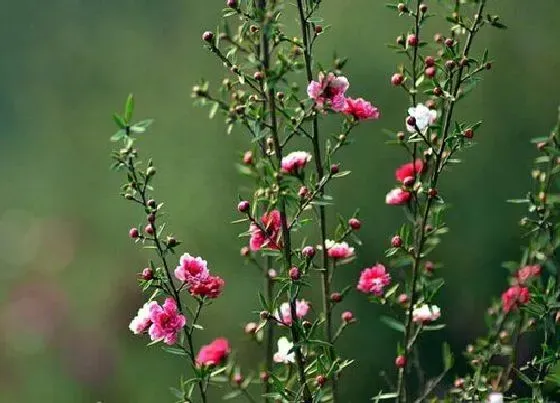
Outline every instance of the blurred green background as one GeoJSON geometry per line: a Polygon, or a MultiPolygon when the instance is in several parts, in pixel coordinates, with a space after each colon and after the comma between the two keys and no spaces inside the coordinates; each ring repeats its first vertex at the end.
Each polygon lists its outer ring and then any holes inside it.
{"type": "MultiPolygon", "coordinates": [[[[239,133],[227,137],[220,119],[208,121],[207,110],[193,108],[189,90],[202,76],[217,84],[223,75],[220,64],[201,46],[200,33],[216,26],[223,1],[73,0],[3,0],[0,21],[2,60],[0,67],[0,313],[0,402],[172,402],[168,389],[187,368],[178,357],[165,354],[128,332],[128,323],[143,300],[134,277],[144,266],[149,252],[139,251],[127,238],[127,229],[141,221],[141,213],[117,196],[121,176],[109,172],[113,112],[121,109],[127,93],[135,92],[138,118],[155,117],[152,133],[140,142],[140,152],[152,154],[158,168],[157,183],[158,199],[166,201],[172,231],[184,241],[185,251],[207,257],[213,270],[227,280],[226,292],[202,320],[207,330],[198,336],[199,343],[223,334],[230,338],[241,361],[249,367],[258,353],[242,332],[244,323],[255,319],[256,289],[261,284],[255,270],[238,259],[238,228],[227,223],[236,217],[236,194],[243,182],[233,167],[247,140],[239,133]]],[[[560,53],[558,49],[560,6],[557,0],[490,2],[510,28],[507,32],[487,28],[477,43],[489,46],[495,67],[460,110],[461,119],[484,119],[484,127],[475,134],[478,146],[464,155],[465,162],[444,178],[441,192],[453,206],[447,217],[452,229],[435,255],[446,264],[442,270],[448,282],[440,302],[449,337],[458,356],[464,345],[485,331],[481,313],[506,282],[500,261],[517,258],[521,242],[517,225],[523,209],[503,201],[526,192],[534,149],[528,143],[529,137],[547,134],[555,119],[560,98],[560,53]]],[[[339,270],[337,285],[355,282],[360,269],[382,259],[389,238],[402,221],[402,210],[384,206],[384,194],[393,184],[393,168],[404,161],[401,150],[385,146],[382,128],[401,128],[406,102],[401,91],[392,89],[388,80],[399,59],[385,47],[406,25],[379,0],[325,1],[320,14],[334,27],[318,44],[319,58],[328,64],[334,50],[351,58],[346,71],[352,83],[350,94],[372,99],[382,112],[381,121],[364,124],[356,132],[357,145],[342,152],[342,166],[355,172],[333,190],[339,212],[348,215],[360,206],[364,223],[359,262],[339,270]]],[[[391,377],[396,335],[378,322],[378,308],[368,304],[362,296],[352,295],[342,306],[353,311],[361,321],[339,341],[343,356],[358,359],[343,379],[346,401],[363,402],[383,385],[378,371],[388,367],[391,377]]],[[[439,336],[423,340],[424,358],[439,369],[439,336]]]]}

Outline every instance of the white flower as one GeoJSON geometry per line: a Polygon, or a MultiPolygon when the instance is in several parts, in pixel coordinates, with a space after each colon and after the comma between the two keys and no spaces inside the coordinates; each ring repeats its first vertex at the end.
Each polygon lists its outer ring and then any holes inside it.
{"type": "Polygon", "coordinates": [[[430,306],[426,304],[424,304],[414,308],[413,313],[413,322],[418,323],[430,322],[434,321],[440,317],[441,313],[440,308],[435,305],[430,306]]]}
{"type": "MultiPolygon", "coordinates": [[[[408,110],[408,117],[415,117],[416,125],[420,132],[424,132],[428,127],[436,121],[437,115],[437,110],[431,110],[424,105],[419,103],[416,107],[410,107],[408,110]]],[[[411,133],[415,133],[417,129],[413,126],[409,126],[407,122],[407,130],[411,133]]]]}
{"type": "Polygon", "coordinates": [[[146,302],[139,310],[135,318],[130,322],[129,329],[135,334],[140,334],[146,331],[151,324],[151,310],[153,306],[157,305],[156,301],[146,302]]]}
{"type": "Polygon", "coordinates": [[[503,403],[503,394],[498,392],[492,392],[488,397],[488,402],[491,403],[503,403]]]}
{"type": "Polygon", "coordinates": [[[280,337],[277,343],[278,347],[278,351],[274,354],[273,358],[275,362],[280,363],[284,363],[286,364],[295,362],[295,353],[289,351],[293,348],[294,344],[285,337],[280,337]]]}

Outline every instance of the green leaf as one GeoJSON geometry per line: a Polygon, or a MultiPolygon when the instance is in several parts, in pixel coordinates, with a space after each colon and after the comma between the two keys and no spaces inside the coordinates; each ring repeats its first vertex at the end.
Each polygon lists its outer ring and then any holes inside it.
{"type": "Polygon", "coordinates": [[[405,333],[405,325],[399,321],[391,317],[385,316],[381,316],[380,320],[385,324],[394,330],[399,331],[397,332],[405,333]]]}
{"type": "Polygon", "coordinates": [[[209,118],[212,119],[216,114],[219,108],[219,104],[218,102],[214,102],[212,106],[209,113],[209,118]]]}
{"type": "Polygon", "coordinates": [[[376,402],[377,402],[381,400],[385,400],[394,399],[398,397],[398,393],[393,392],[391,393],[381,393],[371,399],[375,401],[376,402]]]}
{"type": "Polygon", "coordinates": [[[115,142],[119,141],[124,138],[126,137],[126,130],[124,129],[120,129],[114,134],[110,137],[110,141],[115,142]]]}
{"type": "Polygon", "coordinates": [[[134,110],[134,98],[132,92],[128,97],[125,104],[125,111],[124,118],[127,123],[131,120],[134,110]]]}
{"type": "Polygon", "coordinates": [[[350,171],[342,171],[344,172],[340,172],[332,175],[333,178],[339,178],[344,177],[350,174],[352,172],[350,171]]]}
{"type": "Polygon", "coordinates": [[[444,343],[442,347],[442,350],[444,367],[446,371],[452,368],[453,367],[454,359],[449,344],[445,343],[444,343]]]}
{"type": "Polygon", "coordinates": [[[176,355],[183,356],[188,356],[188,354],[185,350],[177,348],[165,346],[162,346],[162,350],[169,353],[176,355]]]}
{"type": "Polygon", "coordinates": [[[147,119],[138,122],[131,126],[130,129],[132,132],[137,133],[137,134],[146,132],[147,128],[151,126],[155,120],[151,119],[147,119]]]}
{"type": "Polygon", "coordinates": [[[113,117],[113,118],[115,122],[119,128],[124,129],[127,127],[127,124],[124,118],[118,114],[114,112],[113,117]]]}

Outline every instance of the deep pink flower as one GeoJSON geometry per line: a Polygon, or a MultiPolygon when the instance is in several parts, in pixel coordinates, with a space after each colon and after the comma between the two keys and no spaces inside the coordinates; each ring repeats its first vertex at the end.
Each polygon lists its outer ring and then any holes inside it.
{"type": "Polygon", "coordinates": [[[250,249],[253,251],[257,251],[262,248],[275,249],[277,250],[282,248],[281,235],[281,223],[280,212],[277,210],[272,210],[261,217],[261,226],[266,231],[262,231],[255,223],[251,223],[249,230],[250,232],[250,249]]]}
{"type": "Polygon", "coordinates": [[[344,108],[346,103],[344,94],[349,87],[349,82],[345,77],[341,76],[337,77],[332,73],[325,75],[322,71],[319,75],[319,81],[311,81],[306,89],[309,97],[315,100],[316,107],[319,109],[323,109],[325,107],[329,107],[336,112],[341,112],[344,108]]]}
{"type": "Polygon", "coordinates": [[[207,261],[202,259],[201,257],[194,257],[187,253],[181,255],[179,267],[178,265],[174,272],[176,278],[184,282],[189,283],[200,281],[206,279],[209,275],[209,271],[207,265],[207,261]]]}
{"type": "Polygon", "coordinates": [[[325,244],[327,251],[329,257],[335,259],[343,259],[348,258],[354,255],[354,248],[349,246],[348,242],[335,242],[331,240],[326,240],[325,244]]]}
{"type": "Polygon", "coordinates": [[[310,153],[302,151],[297,151],[289,154],[284,157],[281,162],[281,168],[284,173],[293,174],[297,173],[299,170],[304,168],[306,164],[310,161],[312,157],[310,153]]]}
{"type": "Polygon", "coordinates": [[[209,344],[202,346],[196,358],[196,364],[200,366],[211,366],[218,365],[224,361],[230,353],[230,346],[228,340],[224,338],[217,338],[209,344]]]}
{"type": "MultiPolygon", "coordinates": [[[[286,303],[281,304],[275,316],[278,321],[287,326],[289,326],[293,323],[291,312],[291,308],[289,302],[284,302],[286,303]]],[[[310,306],[308,302],[302,299],[303,300],[296,300],[296,315],[298,319],[303,318],[309,312],[310,306]]]]}
{"type": "Polygon", "coordinates": [[[139,334],[143,333],[148,330],[149,326],[152,324],[151,315],[151,309],[154,305],[158,305],[156,301],[151,301],[146,303],[139,309],[137,314],[135,318],[130,322],[129,329],[135,334],[139,334]]]}
{"type": "Polygon", "coordinates": [[[502,303],[502,308],[505,313],[507,313],[518,308],[521,305],[527,304],[530,298],[529,288],[516,285],[511,287],[501,295],[502,303]]]}
{"type": "Polygon", "coordinates": [[[361,273],[358,284],[358,290],[366,294],[372,294],[377,296],[381,296],[384,291],[384,287],[388,286],[391,281],[391,277],[387,272],[385,266],[378,264],[372,267],[364,269],[361,273]]]}
{"type": "Polygon", "coordinates": [[[397,181],[403,183],[406,178],[410,177],[414,178],[416,170],[416,174],[421,174],[424,170],[424,164],[421,159],[417,159],[414,164],[412,162],[405,164],[401,165],[400,167],[396,169],[395,174],[397,181]]]}
{"type": "Polygon", "coordinates": [[[177,339],[177,335],[182,329],[186,322],[185,316],[179,313],[177,307],[175,300],[172,298],[167,298],[162,306],[155,304],[150,306],[150,318],[152,323],[148,331],[152,341],[164,341],[167,345],[174,345],[177,339]]]}
{"type": "Polygon", "coordinates": [[[401,205],[406,204],[409,200],[411,196],[411,193],[404,190],[400,188],[398,188],[391,190],[386,196],[386,204],[393,205],[401,205]]]}
{"type": "Polygon", "coordinates": [[[539,265],[529,265],[519,269],[517,273],[517,279],[519,283],[519,284],[523,284],[527,282],[531,278],[540,276],[541,272],[541,266],[539,265]]]}
{"type": "Polygon", "coordinates": [[[370,102],[360,98],[355,99],[351,98],[346,98],[343,113],[347,115],[352,116],[356,119],[360,120],[375,119],[379,119],[380,115],[379,110],[370,103],[370,102]]]}
{"type": "Polygon", "coordinates": [[[191,283],[190,283],[188,291],[192,296],[212,298],[216,298],[220,296],[224,286],[225,282],[221,277],[217,276],[209,276],[205,278],[191,283]]]}

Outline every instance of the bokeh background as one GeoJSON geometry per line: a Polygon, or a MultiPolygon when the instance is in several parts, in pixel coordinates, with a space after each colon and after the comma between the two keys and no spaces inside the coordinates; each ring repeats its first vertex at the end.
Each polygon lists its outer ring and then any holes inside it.
{"type": "MultiPolygon", "coordinates": [[[[154,131],[141,142],[140,150],[153,156],[158,168],[157,183],[158,198],[166,201],[172,231],[184,241],[185,249],[208,258],[214,271],[228,280],[224,297],[211,307],[202,324],[207,328],[199,343],[220,335],[229,336],[242,362],[250,366],[258,353],[242,332],[244,323],[255,319],[256,289],[261,283],[254,268],[244,265],[238,255],[241,244],[231,220],[236,219],[236,195],[243,182],[233,167],[247,143],[240,132],[227,137],[220,119],[208,121],[207,110],[193,108],[189,89],[202,77],[218,82],[223,73],[220,64],[201,46],[200,33],[216,26],[223,1],[73,0],[3,0],[0,18],[0,141],[0,402],[172,402],[168,388],[187,367],[178,357],[162,354],[158,347],[145,348],[145,340],[132,336],[126,326],[143,300],[134,277],[144,266],[149,252],[138,250],[127,238],[127,228],[140,222],[142,214],[117,196],[121,177],[109,171],[110,136],[114,130],[111,113],[121,109],[125,96],[132,90],[137,98],[137,117],[155,117],[154,131]]],[[[517,223],[522,213],[520,206],[506,204],[503,200],[525,194],[534,150],[528,143],[529,137],[546,134],[555,121],[560,95],[558,38],[559,0],[503,0],[490,2],[510,27],[508,31],[485,29],[477,44],[488,46],[495,61],[492,71],[459,111],[462,118],[484,120],[484,127],[475,134],[479,145],[464,155],[465,162],[444,179],[441,191],[453,206],[447,217],[452,229],[435,255],[444,265],[447,284],[440,300],[449,337],[458,356],[464,345],[485,331],[482,314],[491,299],[506,285],[501,261],[518,258],[521,241],[517,223]]],[[[393,182],[392,171],[404,158],[399,149],[385,146],[383,128],[401,128],[406,102],[401,91],[392,90],[388,80],[399,59],[385,47],[406,26],[379,0],[325,1],[320,14],[334,27],[318,45],[319,57],[328,63],[334,50],[351,58],[346,71],[352,82],[352,94],[373,99],[383,112],[383,120],[362,125],[356,133],[357,145],[342,152],[342,166],[355,172],[333,190],[339,212],[348,215],[358,206],[364,223],[359,262],[339,270],[338,286],[355,281],[361,267],[381,260],[389,238],[402,219],[401,210],[384,206],[384,195],[393,182]]],[[[343,355],[359,359],[345,375],[343,385],[347,402],[365,402],[383,384],[378,371],[392,367],[396,335],[378,321],[378,309],[354,294],[343,303],[361,320],[339,341],[343,355]]],[[[437,370],[440,360],[438,336],[423,341],[426,360],[437,370]]]]}

